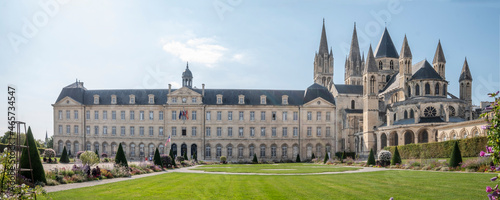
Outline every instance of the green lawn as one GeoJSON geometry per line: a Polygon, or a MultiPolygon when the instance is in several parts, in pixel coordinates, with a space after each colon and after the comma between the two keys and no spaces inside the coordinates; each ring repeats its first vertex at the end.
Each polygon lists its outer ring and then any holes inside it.
{"type": "Polygon", "coordinates": [[[406,199],[486,199],[485,187],[489,185],[494,186],[494,182],[489,180],[494,174],[443,172],[412,171],[407,170],[390,170],[385,171],[362,173],[354,173],[323,175],[233,175],[211,174],[181,173],[174,172],[155,176],[120,182],[96,186],[49,193],[49,197],[56,199],[386,199],[393,197],[397,200],[406,199]]]}
{"type": "Polygon", "coordinates": [[[358,167],[342,167],[330,165],[323,165],[303,163],[288,163],[284,164],[241,164],[209,165],[199,166],[191,170],[199,170],[211,172],[223,172],[246,173],[259,173],[282,174],[308,173],[334,172],[350,171],[362,169],[358,167]]]}

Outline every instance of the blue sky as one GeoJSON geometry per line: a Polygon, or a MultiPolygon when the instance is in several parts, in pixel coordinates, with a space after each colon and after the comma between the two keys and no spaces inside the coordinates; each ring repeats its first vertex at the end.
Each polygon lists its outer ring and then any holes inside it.
{"type": "MultiPolygon", "coordinates": [[[[334,59],[334,83],[343,85],[344,63],[352,35],[353,23],[357,23],[361,51],[367,53],[369,45],[376,46],[386,25],[398,51],[406,33],[415,63],[427,58],[431,62],[439,39],[442,44],[446,60],[446,77],[449,82],[449,92],[458,95],[458,77],[466,56],[473,76],[473,104],[488,100],[486,93],[500,89],[499,45],[500,4],[495,1],[370,1],[302,1],[296,0],[264,1],[233,0],[183,1],[120,1],[22,0],[18,1],[0,0],[0,91],[6,96],[8,84],[15,84],[18,89],[18,119],[31,125],[36,138],[44,138],[46,130],[51,135],[53,131],[53,105],[62,88],[78,79],[85,83],[86,89],[167,88],[169,83],[178,88],[181,82],[181,74],[188,60],[194,76],[194,85],[199,88],[203,82],[207,88],[221,88],[304,89],[313,83],[313,57],[319,47],[322,19],[325,18],[328,43],[333,50],[334,59]]],[[[7,119],[4,113],[0,118],[0,133],[7,131],[7,119]]],[[[0,98],[0,112],[7,113],[6,98],[0,98]]]]}

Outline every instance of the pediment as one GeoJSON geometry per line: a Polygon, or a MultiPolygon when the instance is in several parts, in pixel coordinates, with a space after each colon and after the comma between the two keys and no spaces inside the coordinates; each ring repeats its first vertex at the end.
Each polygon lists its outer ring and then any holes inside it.
{"type": "Polygon", "coordinates": [[[69,106],[82,105],[81,103],[68,96],[65,97],[59,101],[54,104],[54,106],[69,106]]]}
{"type": "Polygon", "coordinates": [[[305,103],[303,106],[304,107],[335,107],[335,105],[324,99],[320,97],[318,97],[310,101],[305,103]]]}
{"type": "Polygon", "coordinates": [[[167,95],[168,96],[178,96],[176,97],[183,96],[200,97],[201,97],[201,94],[187,87],[183,87],[181,88],[176,90],[167,95]]]}

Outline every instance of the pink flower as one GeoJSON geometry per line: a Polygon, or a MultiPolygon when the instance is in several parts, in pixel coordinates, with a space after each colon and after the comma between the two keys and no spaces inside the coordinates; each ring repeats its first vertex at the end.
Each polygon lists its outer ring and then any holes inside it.
{"type": "Polygon", "coordinates": [[[480,127],[484,130],[485,130],[489,128],[489,126],[485,125],[484,125],[480,127]]]}
{"type": "Polygon", "coordinates": [[[491,192],[493,191],[491,187],[489,186],[486,187],[486,192],[490,193],[491,192]]]}
{"type": "Polygon", "coordinates": [[[488,154],[489,153],[493,153],[493,151],[492,147],[487,147],[488,154]]]}
{"type": "Polygon", "coordinates": [[[487,152],[481,151],[480,153],[480,157],[484,157],[486,153],[487,152]]]}
{"type": "Polygon", "coordinates": [[[496,176],[492,178],[489,180],[493,181],[497,180],[498,177],[496,176]]]}

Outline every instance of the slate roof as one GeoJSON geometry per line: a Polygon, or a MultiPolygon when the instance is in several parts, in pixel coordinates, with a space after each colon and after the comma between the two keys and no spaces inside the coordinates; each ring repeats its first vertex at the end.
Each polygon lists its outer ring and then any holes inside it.
{"type": "Polygon", "coordinates": [[[412,54],[409,46],[408,43],[406,35],[405,35],[402,47],[400,52],[400,56],[406,58],[412,58],[412,54]]]}
{"type": "Polygon", "coordinates": [[[444,122],[444,121],[441,117],[437,116],[435,117],[421,117],[418,123],[433,123],[444,122]]]}
{"type": "Polygon", "coordinates": [[[344,111],[347,113],[351,113],[362,114],[363,113],[363,109],[345,109],[344,111]]]}
{"type": "Polygon", "coordinates": [[[359,46],[358,41],[356,28],[356,24],[354,24],[354,28],[352,37],[350,49],[349,54],[349,60],[352,62],[357,62],[361,64],[361,58],[359,46]]]}
{"type": "MultiPolygon", "coordinates": [[[[223,105],[238,105],[239,95],[245,95],[245,105],[260,105],[260,95],[266,95],[267,105],[282,105],[282,95],[288,95],[288,105],[301,105],[319,97],[320,97],[333,104],[334,104],[334,100],[333,95],[329,92],[327,88],[317,84],[313,84],[306,90],[259,90],[231,89],[205,89],[205,95],[203,98],[203,104],[208,105],[216,105],[217,103],[216,95],[220,94],[223,95],[223,105]]],[[[83,87],[76,87],[75,83],[63,88],[55,103],[68,96],[76,101],[85,105],[94,105],[94,95],[99,95],[99,105],[111,105],[111,95],[117,95],[117,101],[116,105],[129,105],[129,95],[135,95],[135,105],[149,105],[149,94],[154,94],[154,105],[164,105],[167,101],[168,89],[136,89],[94,90],[88,90],[81,85],[83,87]]],[[[202,89],[193,89],[195,92],[202,93],[202,89]]],[[[170,91],[174,92],[175,88],[170,91]]]]}
{"type": "Polygon", "coordinates": [[[375,56],[374,58],[373,53],[371,45],[370,45],[367,57],[367,60],[365,64],[365,73],[368,72],[378,72],[378,68],[375,61],[375,56]]]}
{"type": "Polygon", "coordinates": [[[380,40],[376,49],[375,57],[378,58],[388,57],[393,58],[399,58],[398,52],[397,51],[387,30],[387,28],[385,28],[384,32],[380,40]]]}
{"type": "Polygon", "coordinates": [[[192,73],[189,69],[188,63],[187,63],[185,71],[182,73],[182,77],[185,78],[193,78],[193,77],[192,73]]]}
{"type": "Polygon", "coordinates": [[[327,40],[325,26],[325,22],[323,18],[323,22],[321,38],[320,42],[319,51],[318,53],[321,54],[328,54],[328,45],[327,40]]]}
{"type": "Polygon", "coordinates": [[[428,79],[443,80],[443,79],[435,70],[430,64],[427,60],[424,60],[418,63],[413,66],[412,71],[415,69],[419,69],[415,72],[414,72],[410,80],[424,79],[428,79]]]}
{"type": "Polygon", "coordinates": [[[437,48],[435,54],[433,61],[433,63],[442,62],[444,62],[445,64],[446,60],[441,46],[440,40],[439,40],[437,48]]]}
{"type": "Polygon", "coordinates": [[[460,81],[464,80],[468,80],[472,81],[472,77],[468,64],[466,57],[465,59],[461,73],[459,80],[460,81]]]}
{"type": "Polygon", "coordinates": [[[361,85],[348,85],[340,84],[336,84],[334,85],[338,93],[343,94],[357,94],[362,95],[363,93],[363,86],[361,85]]]}

